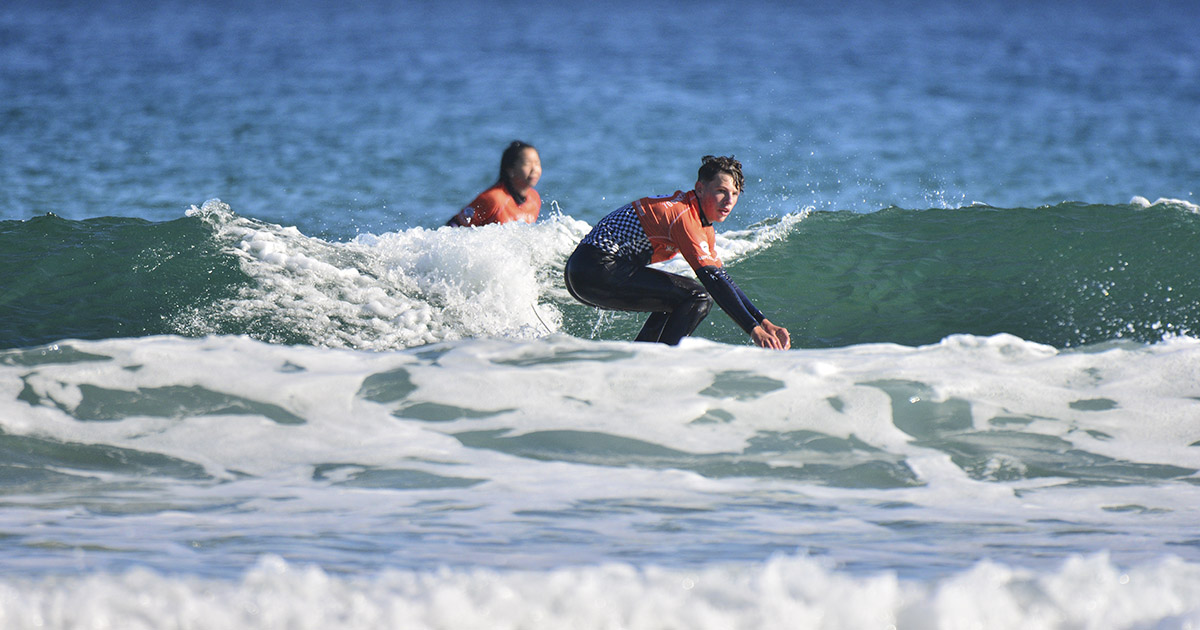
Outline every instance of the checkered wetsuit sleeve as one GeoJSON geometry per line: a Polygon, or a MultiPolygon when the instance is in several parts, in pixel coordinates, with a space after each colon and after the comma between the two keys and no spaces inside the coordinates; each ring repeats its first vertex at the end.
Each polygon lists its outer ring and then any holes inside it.
{"type": "Polygon", "coordinates": [[[612,212],[599,221],[591,231],[581,242],[598,248],[620,258],[642,262],[649,262],[653,249],[632,203],[612,212]]]}

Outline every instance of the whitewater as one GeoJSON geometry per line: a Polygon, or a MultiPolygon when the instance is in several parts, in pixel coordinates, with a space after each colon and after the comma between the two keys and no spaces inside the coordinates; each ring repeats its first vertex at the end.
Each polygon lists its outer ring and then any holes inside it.
{"type": "Polygon", "coordinates": [[[927,348],[880,345],[774,354],[694,339],[675,349],[554,336],[536,340],[446,342],[390,354],[276,346],[243,338],[159,338],[70,343],[4,354],[4,448],[8,481],[2,521],[11,576],[0,591],[5,627],[321,627],[331,624],[358,627],[888,627],[1142,627],[1186,627],[1197,620],[1197,564],[1184,560],[1195,546],[1199,428],[1193,423],[1200,349],[1192,340],[1066,352],[1008,337],[955,337],[927,348]]]}

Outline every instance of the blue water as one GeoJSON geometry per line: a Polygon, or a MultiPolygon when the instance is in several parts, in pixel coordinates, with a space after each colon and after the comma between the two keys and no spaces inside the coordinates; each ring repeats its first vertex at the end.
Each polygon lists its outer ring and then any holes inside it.
{"type": "Polygon", "coordinates": [[[735,6],[645,2],[78,3],[13,1],[0,5],[0,542],[0,626],[5,628],[150,627],[231,628],[604,628],[979,627],[1184,628],[1200,625],[1200,555],[1197,535],[1200,284],[1195,283],[1200,131],[1200,8],[1194,3],[755,2],[735,6]],[[639,319],[578,306],[561,285],[562,262],[593,223],[628,200],[689,187],[703,154],[735,154],[745,166],[747,189],[717,242],[731,274],[772,320],[793,330],[794,351],[760,352],[719,312],[678,349],[629,343],[639,319]],[[517,137],[540,148],[544,206],[539,224],[466,230],[436,229],[494,179],[501,149],[517,137]]]}
{"type": "Polygon", "coordinates": [[[592,221],[631,196],[688,185],[700,154],[732,153],[744,160],[750,185],[734,220],[751,221],[804,208],[869,211],[891,206],[918,208],[984,203],[999,207],[1031,207],[1068,201],[1126,203],[1132,195],[1196,200],[1194,152],[1200,133],[1190,122],[1200,102],[1193,4],[1164,2],[1136,8],[1122,3],[988,4],[970,9],[936,1],[896,7],[873,3],[752,3],[734,12],[665,2],[618,3],[593,8],[555,3],[379,3],[337,8],[314,4],[129,3],[55,6],[17,1],[0,10],[6,61],[2,63],[3,218],[26,218],[50,211],[67,218],[114,215],[170,220],[189,205],[217,196],[242,214],[335,237],[415,226],[436,226],[491,181],[500,149],[514,136],[533,142],[544,152],[543,197],[577,217],[592,221]]]}

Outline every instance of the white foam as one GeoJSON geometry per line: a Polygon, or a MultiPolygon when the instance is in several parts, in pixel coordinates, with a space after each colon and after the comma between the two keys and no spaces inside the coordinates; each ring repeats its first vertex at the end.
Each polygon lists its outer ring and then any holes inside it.
{"type": "Polygon", "coordinates": [[[1145,208],[1162,205],[1182,207],[1194,213],[1200,213],[1200,205],[1186,200],[1161,197],[1151,203],[1146,197],[1138,196],[1133,196],[1129,203],[1133,205],[1145,208]]]}
{"type": "Polygon", "coordinates": [[[237,582],[185,577],[168,577],[141,568],[117,575],[92,575],[33,580],[9,577],[0,582],[0,621],[7,630],[92,628],[305,629],[352,628],[359,630],[491,628],[656,630],[662,628],[769,630],[871,628],[986,628],[990,630],[1077,628],[1191,628],[1200,623],[1200,565],[1172,558],[1122,569],[1101,554],[1073,558],[1056,569],[1039,574],[987,561],[946,579],[928,582],[902,581],[890,573],[849,576],[813,559],[781,556],[760,564],[714,566],[696,570],[609,564],[542,571],[444,570],[421,572],[390,570],[371,576],[341,576],[267,556],[237,582]]]}
{"type": "MultiPolygon", "coordinates": [[[[613,496],[612,470],[598,484],[590,466],[537,461],[464,446],[449,436],[461,431],[495,431],[517,435],[541,431],[594,431],[697,454],[739,452],[757,435],[809,431],[845,439],[853,437],[911,463],[923,484],[911,490],[883,491],[935,510],[977,509],[980,491],[999,494],[992,507],[1002,510],[1035,504],[1051,512],[1063,498],[1051,491],[1017,500],[1013,488],[1053,488],[1058,480],[1038,478],[987,484],[968,478],[940,452],[918,444],[896,424],[894,402],[876,382],[913,382],[928,390],[921,405],[965,401],[975,431],[1012,431],[994,418],[1018,418],[1022,433],[1060,439],[1083,451],[1134,463],[1200,468],[1200,427],[1192,421],[1199,390],[1193,377],[1200,358],[1200,341],[1183,338],[1146,347],[1115,348],[1100,352],[1063,352],[1008,336],[988,338],[956,337],[930,347],[910,348],[885,344],[780,353],[695,339],[676,348],[624,342],[592,342],[557,334],[541,340],[472,340],[436,347],[437,362],[421,361],[419,352],[375,353],[274,346],[242,338],[177,339],[168,337],[77,343],[83,351],[111,357],[109,361],[45,365],[35,370],[6,366],[0,425],[6,433],[48,435],[64,442],[110,444],[202,463],[213,474],[232,479],[239,470],[287,482],[308,477],[312,466],[331,461],[421,469],[432,474],[487,479],[515,499],[533,490],[544,494],[547,465],[565,485],[561,501],[613,496]],[[87,388],[132,392],[174,388],[209,391],[275,406],[305,421],[299,426],[255,415],[213,413],[190,418],[132,416],[107,422],[80,422],[73,418],[87,388]],[[380,404],[361,399],[357,391],[368,376],[403,368],[415,389],[401,400],[380,404]],[[398,421],[391,412],[416,403],[483,412],[435,422],[398,421]],[[710,391],[740,375],[772,385],[747,397],[710,391]],[[714,411],[730,421],[696,423],[714,411]],[[32,406],[17,395],[42,401],[32,406]]],[[[1076,492],[1091,517],[1104,519],[1100,506],[1170,501],[1139,485],[1129,496],[1121,489],[1076,492]]],[[[624,472],[619,494],[635,489],[653,494],[665,471],[633,468],[624,472]]],[[[699,480],[710,490],[738,493],[739,480],[699,480]]],[[[1173,505],[1174,519],[1192,512],[1173,505]]]]}
{"type": "Polygon", "coordinates": [[[364,235],[348,243],[331,243],[302,235],[298,230],[238,217],[220,200],[209,200],[201,209],[193,208],[187,214],[207,219],[241,260],[242,270],[256,282],[239,297],[215,306],[212,313],[182,317],[192,335],[206,318],[273,318],[305,333],[314,345],[383,350],[475,336],[533,338],[559,330],[562,315],[544,296],[554,294],[561,282],[554,273],[588,226],[558,213],[536,225],[499,225],[473,229],[413,229],[381,235],[364,235]]]}
{"type": "Polygon", "coordinates": [[[863,567],[900,567],[905,577],[961,573],[989,556],[1044,574],[1046,563],[1087,551],[1105,551],[1127,567],[1172,553],[1187,554],[1200,513],[1200,485],[1172,478],[1200,468],[1200,426],[1195,423],[1200,341],[1185,338],[1065,352],[1010,336],[953,338],[918,349],[890,344],[776,352],[693,339],[677,347],[621,342],[594,342],[557,334],[541,338],[459,340],[394,353],[280,346],[238,337],[121,339],[60,344],[94,360],[0,361],[0,431],[56,444],[157,454],[202,466],[212,479],[176,479],[167,471],[61,465],[62,472],[140,487],[137,492],[70,495],[72,509],[47,509],[61,498],[9,496],[0,530],[14,535],[9,557],[33,556],[88,572],[125,558],[170,571],[223,573],[252,556],[271,551],[333,567],[432,566],[448,561],[549,573],[556,567],[642,558],[704,565],[812,547],[840,566],[854,566],[846,580],[863,586],[863,567]],[[832,465],[867,452],[878,462],[902,461],[916,478],[898,487],[831,483],[829,478],[771,473],[832,465]],[[899,420],[909,407],[941,404],[955,408],[968,425],[922,440],[899,420]],[[753,443],[809,434],[860,444],[851,452],[822,453],[793,447],[753,451],[753,443]],[[994,476],[963,469],[953,440],[1019,439],[979,465],[994,476]],[[464,437],[518,444],[531,436],[566,436],[595,455],[550,450],[528,454],[464,437]],[[450,485],[338,485],[371,471],[448,480],[450,485]],[[1070,483],[1070,466],[1105,468],[1110,457],[1119,483],[1070,483]],[[1060,477],[1008,474],[1037,465],[1037,456],[1067,458],[1060,477]],[[728,456],[761,469],[713,474],[698,465],[728,456]],[[380,375],[394,388],[381,397],[359,391],[380,375]],[[196,406],[202,394],[248,403],[196,406]],[[1163,478],[1137,476],[1163,465],[1182,469],[1163,478]],[[1048,444],[1029,464],[1024,444],[1048,444]],[[447,416],[422,418],[421,408],[450,410],[447,416]]]}
{"type": "MultiPolygon", "coordinates": [[[[175,319],[180,331],[192,335],[221,330],[215,323],[225,319],[277,321],[283,329],[300,331],[312,345],[361,349],[386,350],[464,338],[487,337],[530,339],[561,331],[562,315],[555,303],[571,302],[560,277],[564,262],[590,225],[555,212],[536,224],[492,225],[469,229],[412,229],[379,235],[365,234],[347,243],[331,243],[302,234],[299,230],[239,217],[226,204],[214,199],[187,213],[208,221],[254,283],[237,297],[213,306],[205,313],[186,313],[175,319]]],[[[751,229],[718,233],[717,252],[727,263],[747,256],[783,238],[808,212],[802,211],[751,229]]],[[[658,266],[676,273],[691,274],[687,262],[679,257],[658,266]]]]}
{"type": "Polygon", "coordinates": [[[469,229],[441,228],[437,230],[411,229],[403,232],[360,237],[354,244],[368,247],[377,260],[384,279],[402,286],[411,285],[465,336],[493,336],[531,338],[557,331],[561,325],[561,313],[542,298],[561,284],[560,274],[564,260],[587,228],[586,224],[561,215],[556,215],[534,226],[518,224],[493,225],[469,229]]]}
{"type": "MultiPolygon", "coordinates": [[[[890,452],[911,457],[929,453],[893,424],[893,402],[875,382],[914,382],[929,390],[917,403],[968,402],[975,430],[991,431],[993,417],[1023,417],[1022,431],[1060,438],[1092,452],[1130,461],[1200,468],[1200,428],[1192,419],[1200,388],[1193,377],[1200,360],[1200,341],[1182,337],[1150,346],[1122,346],[1100,351],[1061,351],[1006,335],[987,338],[959,336],[919,349],[880,343],[839,349],[772,352],[692,338],[677,348],[626,342],[592,342],[558,334],[537,340],[479,339],[437,347],[438,361],[431,365],[412,352],[368,353],[270,345],[243,338],[186,339],[167,337],[71,343],[85,351],[113,358],[109,361],[54,364],[30,371],[18,366],[0,367],[9,377],[1,405],[14,405],[10,413],[0,413],[0,427],[17,433],[63,426],[73,439],[124,441],[137,434],[139,448],[174,431],[209,430],[193,424],[167,423],[162,434],[142,424],[161,421],[129,418],[128,422],[78,423],[67,416],[83,401],[83,387],[131,391],[177,387],[202,389],[278,406],[306,420],[316,433],[369,432],[394,409],[357,399],[357,392],[366,376],[395,369],[406,369],[416,389],[404,401],[503,413],[428,424],[401,424],[398,428],[420,427],[431,436],[463,430],[505,429],[520,432],[563,429],[596,430],[699,453],[738,450],[757,432],[811,430],[841,437],[854,435],[890,452]],[[739,374],[776,385],[747,396],[709,392],[739,374]],[[732,415],[737,422],[698,424],[692,422],[714,408],[732,415]],[[33,407],[17,399],[22,390],[47,402],[33,407]],[[348,413],[368,423],[355,428],[345,417],[348,413]]],[[[230,417],[231,441],[247,439],[235,433],[255,428],[273,433],[281,446],[309,429],[230,417]]],[[[175,439],[181,458],[199,453],[219,459],[232,452],[227,444],[192,443],[189,436],[175,439]]],[[[225,469],[255,467],[254,462],[227,458],[225,469]]],[[[205,426],[221,422],[221,415],[199,421],[205,426]]]]}

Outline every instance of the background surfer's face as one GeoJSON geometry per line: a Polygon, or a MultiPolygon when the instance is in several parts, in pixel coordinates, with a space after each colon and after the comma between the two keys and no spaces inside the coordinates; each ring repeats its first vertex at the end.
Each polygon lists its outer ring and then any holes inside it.
{"type": "Polygon", "coordinates": [[[510,171],[509,176],[513,187],[520,191],[535,187],[540,178],[542,172],[539,154],[532,148],[523,149],[521,156],[510,171]]]}
{"type": "Polygon", "coordinates": [[[718,173],[711,181],[697,181],[696,190],[702,212],[707,220],[712,223],[722,222],[727,218],[736,204],[740,193],[732,177],[726,173],[718,173]]]}

